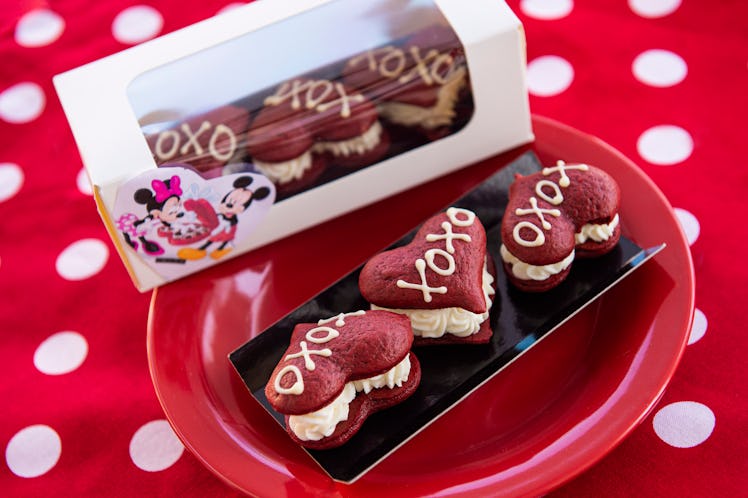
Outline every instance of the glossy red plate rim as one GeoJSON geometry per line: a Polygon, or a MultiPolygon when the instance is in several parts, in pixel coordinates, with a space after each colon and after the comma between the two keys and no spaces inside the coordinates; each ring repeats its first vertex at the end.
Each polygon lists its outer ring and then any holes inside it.
{"type": "Polygon", "coordinates": [[[350,487],[326,478],[311,460],[276,434],[258,435],[241,426],[244,417],[253,417],[261,409],[239,383],[211,384],[216,369],[229,367],[219,361],[204,361],[205,354],[211,355],[210,343],[193,320],[163,305],[193,292],[196,279],[208,279],[200,274],[153,291],[148,328],[148,359],[155,390],[169,422],[186,447],[210,470],[236,488],[254,495],[309,493],[376,496],[400,483],[396,494],[415,495],[438,492],[445,494],[537,495],[549,491],[584,471],[609,452],[645,418],[662,395],[680,360],[691,328],[694,303],[694,280],[690,249],[671,206],[659,189],[634,163],[602,141],[547,118],[533,116],[536,143],[532,147],[545,163],[561,159],[596,164],[608,170],[620,183],[625,197],[620,211],[625,234],[644,247],[666,242],[669,246],[651,262],[554,333],[488,383],[350,487]],[[606,314],[617,314],[622,300],[631,297],[632,278],[667,280],[672,286],[660,292],[655,310],[642,303],[651,317],[637,318],[637,313],[627,312],[637,324],[634,344],[624,344],[626,330],[614,330],[621,339],[606,338],[606,314]],[[464,431],[457,418],[481,410],[481,428],[497,426],[488,439],[490,446],[464,449],[444,431],[464,431]],[[542,403],[513,385],[541,389],[545,381],[533,362],[543,360],[566,377],[558,392],[537,394],[542,403]],[[496,418],[486,399],[489,393],[496,399],[521,405],[528,420],[505,421],[506,413],[496,418]],[[429,472],[429,458],[456,458],[449,472],[429,472]],[[609,345],[615,353],[610,366],[602,365],[609,345]],[[459,460],[461,455],[480,457],[477,462],[459,460]],[[565,352],[566,363],[554,359],[559,351],[565,352]]]}

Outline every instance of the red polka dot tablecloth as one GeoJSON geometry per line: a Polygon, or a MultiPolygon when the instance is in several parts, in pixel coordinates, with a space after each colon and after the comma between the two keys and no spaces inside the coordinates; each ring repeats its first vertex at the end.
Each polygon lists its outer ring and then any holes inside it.
{"type": "MultiPolygon", "coordinates": [[[[9,1],[0,10],[0,318],[2,362],[0,440],[4,450],[0,482],[3,496],[231,496],[236,494],[185,450],[164,418],[148,375],[145,335],[150,295],[136,292],[98,216],[74,141],[50,81],[53,75],[236,7],[226,1],[180,2],[175,0],[88,2],[9,1]]],[[[740,0],[610,0],[590,2],[567,0],[514,0],[509,2],[526,27],[528,58],[528,81],[532,110],[602,138],[639,164],[671,201],[691,247],[696,277],[696,310],[687,348],[668,390],[641,425],[610,454],[550,496],[745,496],[748,488],[746,375],[744,361],[748,266],[743,261],[748,241],[745,221],[748,174],[744,151],[748,105],[748,3],[740,0]]]]}

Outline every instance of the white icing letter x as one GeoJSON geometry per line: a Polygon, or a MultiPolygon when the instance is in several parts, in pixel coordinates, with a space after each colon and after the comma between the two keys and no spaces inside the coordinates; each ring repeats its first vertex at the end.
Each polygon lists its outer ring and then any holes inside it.
{"type": "Polygon", "coordinates": [[[555,217],[559,217],[561,214],[560,210],[556,209],[542,209],[538,207],[537,199],[534,197],[530,197],[529,202],[530,200],[531,209],[525,209],[517,208],[514,213],[519,216],[531,214],[536,214],[538,217],[544,229],[548,230],[551,229],[551,224],[545,219],[544,214],[548,214],[555,217]]]}
{"type": "Polygon", "coordinates": [[[397,281],[396,285],[400,288],[416,289],[422,291],[424,300],[426,302],[431,302],[432,298],[431,293],[446,294],[448,289],[444,286],[436,287],[429,287],[427,283],[425,273],[426,261],[420,258],[415,261],[415,266],[419,274],[421,280],[421,284],[418,284],[407,282],[401,279],[397,281]]]}
{"type": "Polygon", "coordinates": [[[182,146],[180,150],[180,154],[185,154],[189,151],[190,147],[194,148],[195,154],[199,155],[203,154],[203,148],[199,145],[198,140],[200,135],[211,128],[211,123],[207,121],[203,121],[197,131],[193,133],[191,129],[187,123],[182,124],[181,128],[187,137],[187,141],[182,146]]]}
{"type": "Polygon", "coordinates": [[[316,366],[311,357],[312,354],[327,357],[332,356],[332,351],[327,348],[320,350],[311,350],[307,349],[307,344],[305,341],[301,341],[300,344],[301,348],[300,352],[287,355],[285,358],[287,360],[300,357],[303,357],[305,362],[305,368],[310,371],[313,371],[316,367],[316,366]]]}
{"type": "Polygon", "coordinates": [[[441,228],[444,230],[444,234],[426,234],[426,241],[433,242],[439,240],[445,240],[447,250],[450,254],[454,254],[455,250],[453,240],[461,240],[467,242],[471,242],[471,238],[469,234],[459,233],[454,233],[452,230],[452,224],[446,221],[441,224],[441,228]]]}
{"type": "Polygon", "coordinates": [[[569,166],[563,161],[559,160],[556,167],[548,168],[543,168],[542,173],[545,177],[555,172],[559,172],[560,178],[558,182],[559,186],[564,187],[568,187],[570,184],[570,179],[566,174],[566,170],[573,170],[588,171],[589,167],[585,164],[573,165],[569,166]]]}

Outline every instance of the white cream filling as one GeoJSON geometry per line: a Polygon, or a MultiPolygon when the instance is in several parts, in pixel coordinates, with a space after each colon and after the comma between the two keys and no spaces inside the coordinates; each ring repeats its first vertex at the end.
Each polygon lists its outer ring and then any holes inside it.
{"type": "Polygon", "coordinates": [[[575,240],[577,245],[583,244],[589,239],[590,239],[596,242],[600,242],[607,241],[613,234],[619,222],[619,217],[617,213],[609,224],[587,224],[583,226],[579,232],[575,234],[575,240]]]}
{"type": "Polygon", "coordinates": [[[433,310],[415,309],[393,309],[381,307],[372,304],[370,308],[390,311],[408,316],[411,321],[414,335],[426,338],[439,338],[448,333],[458,337],[467,337],[478,332],[482,323],[488,318],[492,303],[491,295],[496,294],[493,287],[494,277],[488,272],[484,263],[482,286],[487,308],[485,313],[474,313],[459,307],[453,307],[433,310]]]}
{"type": "Polygon", "coordinates": [[[263,162],[253,158],[253,163],[257,169],[267,177],[272,182],[278,184],[284,184],[301,178],[308,169],[312,168],[312,155],[310,151],[306,151],[302,155],[287,161],[275,163],[269,162],[263,162]]]}
{"type": "Polygon", "coordinates": [[[363,391],[368,393],[375,389],[385,387],[389,388],[400,387],[408,380],[411,367],[409,353],[405,358],[391,369],[384,373],[376,376],[346,383],[340,395],[327,405],[316,411],[302,415],[290,415],[288,421],[289,427],[299,439],[306,441],[317,441],[334,433],[337,424],[348,419],[349,411],[349,406],[358,392],[363,391]]]}
{"type": "Polygon", "coordinates": [[[459,96],[459,92],[466,83],[466,68],[463,66],[454,71],[447,82],[439,89],[436,103],[431,109],[399,102],[383,102],[378,107],[380,114],[391,122],[407,126],[421,126],[427,129],[432,129],[451,124],[456,114],[454,109],[459,96]]]}
{"type": "Polygon", "coordinates": [[[318,410],[304,415],[293,415],[289,416],[288,423],[290,428],[299,439],[306,441],[312,440],[317,441],[325,437],[329,437],[334,431],[336,426],[339,422],[347,420],[349,413],[349,405],[356,395],[356,390],[353,383],[347,383],[344,387],[342,393],[329,404],[318,410]]]}
{"type": "Polygon", "coordinates": [[[362,135],[347,140],[339,141],[321,141],[316,143],[313,147],[313,151],[319,153],[327,151],[331,152],[334,156],[349,156],[353,154],[363,154],[373,149],[379,144],[382,131],[382,127],[379,121],[375,121],[362,135]]]}
{"type": "Polygon", "coordinates": [[[363,391],[367,394],[374,389],[385,387],[385,386],[391,389],[395,387],[400,387],[408,378],[411,366],[409,354],[394,367],[386,372],[376,376],[364,379],[351,381],[357,392],[363,391]]]}
{"type": "Polygon", "coordinates": [[[573,262],[575,252],[572,250],[570,254],[561,261],[547,265],[537,266],[525,263],[509,252],[509,251],[503,243],[500,249],[501,256],[503,261],[511,265],[512,269],[512,274],[517,278],[523,280],[529,280],[542,281],[565,270],[573,262]]]}

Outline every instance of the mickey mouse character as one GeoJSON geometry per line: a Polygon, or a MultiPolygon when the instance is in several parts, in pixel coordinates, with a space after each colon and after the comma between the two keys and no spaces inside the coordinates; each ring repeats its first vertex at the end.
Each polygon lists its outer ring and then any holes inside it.
{"type": "Polygon", "coordinates": [[[157,243],[146,238],[149,232],[155,228],[160,231],[164,228],[169,229],[172,223],[176,222],[184,214],[181,208],[181,199],[182,191],[179,177],[175,175],[169,179],[163,180],[154,179],[151,183],[152,190],[145,188],[138,189],[132,196],[136,203],[145,205],[148,215],[141,219],[133,213],[128,213],[120,217],[117,221],[118,228],[122,232],[126,242],[136,251],[140,244],[134,239],[140,240],[144,253],[155,256],[165,253],[163,247],[157,243]]]}
{"type": "Polygon", "coordinates": [[[210,255],[213,259],[218,260],[230,252],[232,247],[227,247],[235,238],[238,222],[238,216],[244,212],[249,207],[253,200],[261,200],[270,195],[271,191],[268,187],[261,187],[254,191],[248,188],[253,181],[252,176],[243,176],[236,179],[233,184],[234,189],[225,195],[217,209],[218,225],[211,233],[206,242],[198,248],[182,248],[177,254],[179,258],[187,260],[197,260],[206,256],[208,247],[215,243],[221,244],[210,255]]]}

